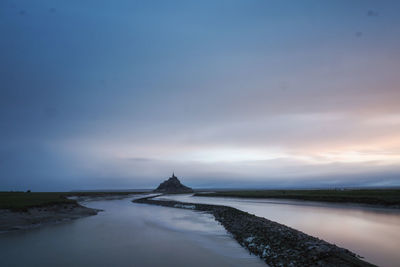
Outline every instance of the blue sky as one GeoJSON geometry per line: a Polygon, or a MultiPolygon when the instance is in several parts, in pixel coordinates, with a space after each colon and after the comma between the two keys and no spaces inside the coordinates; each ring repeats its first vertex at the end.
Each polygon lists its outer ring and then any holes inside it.
{"type": "Polygon", "coordinates": [[[400,3],[396,1],[83,1],[22,1],[3,0],[0,4],[0,190],[63,190],[109,188],[152,188],[175,171],[186,184],[196,187],[303,187],[348,186],[400,186],[400,52],[400,3]]]}

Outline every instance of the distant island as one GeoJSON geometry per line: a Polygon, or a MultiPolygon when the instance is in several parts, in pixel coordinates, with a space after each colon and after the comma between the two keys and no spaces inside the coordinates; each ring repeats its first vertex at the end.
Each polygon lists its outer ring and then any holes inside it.
{"type": "Polygon", "coordinates": [[[153,192],[160,193],[173,193],[171,194],[178,193],[190,193],[194,192],[193,189],[182,184],[179,180],[175,175],[174,172],[171,177],[160,184],[153,192]]]}

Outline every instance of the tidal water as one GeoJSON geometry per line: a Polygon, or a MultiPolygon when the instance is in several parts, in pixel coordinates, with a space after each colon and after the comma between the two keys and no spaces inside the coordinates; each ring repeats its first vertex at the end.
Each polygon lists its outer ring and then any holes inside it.
{"type": "Polygon", "coordinates": [[[396,267],[400,266],[400,211],[394,209],[374,208],[354,205],[322,203],[302,201],[262,199],[219,198],[211,197],[194,197],[190,194],[184,195],[174,195],[159,197],[162,199],[170,199],[187,202],[226,205],[281,223],[306,233],[350,250],[365,258],[369,262],[376,264],[380,266],[396,267]]]}
{"type": "Polygon", "coordinates": [[[116,200],[104,200],[84,202],[85,206],[105,210],[97,215],[54,225],[49,225],[34,229],[8,233],[0,234],[0,266],[128,266],[267,266],[258,258],[250,254],[237,243],[211,215],[192,211],[131,203],[131,198],[116,200]]]}

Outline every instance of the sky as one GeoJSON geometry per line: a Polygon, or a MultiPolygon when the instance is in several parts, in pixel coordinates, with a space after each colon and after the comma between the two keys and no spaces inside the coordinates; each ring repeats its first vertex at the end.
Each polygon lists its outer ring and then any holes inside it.
{"type": "Polygon", "coordinates": [[[400,1],[252,1],[220,0],[200,1],[14,0],[0,0],[0,190],[68,191],[75,190],[154,188],[174,171],[184,184],[197,188],[310,188],[333,187],[400,187],[400,1]]]}

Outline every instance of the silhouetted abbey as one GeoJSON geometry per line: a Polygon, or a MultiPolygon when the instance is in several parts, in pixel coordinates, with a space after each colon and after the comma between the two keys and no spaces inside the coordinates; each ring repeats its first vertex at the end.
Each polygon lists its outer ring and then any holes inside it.
{"type": "Polygon", "coordinates": [[[179,180],[173,173],[171,177],[167,180],[161,183],[154,191],[154,192],[165,193],[190,193],[194,191],[192,189],[188,187],[183,185],[179,180]]]}

